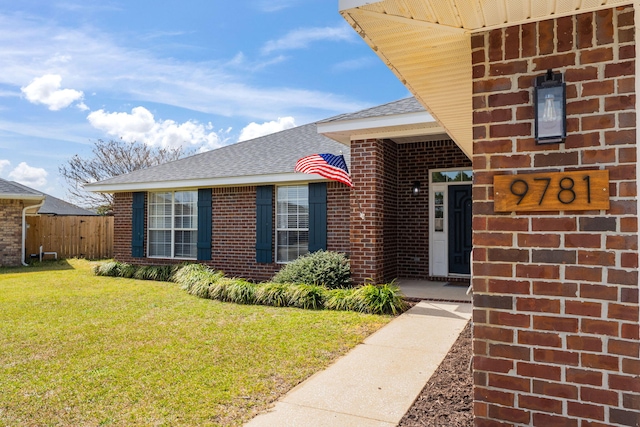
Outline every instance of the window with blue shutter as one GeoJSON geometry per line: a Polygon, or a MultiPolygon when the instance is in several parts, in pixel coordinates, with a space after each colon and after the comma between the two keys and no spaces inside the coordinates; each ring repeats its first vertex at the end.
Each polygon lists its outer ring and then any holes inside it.
{"type": "Polygon", "coordinates": [[[327,182],[322,182],[318,183],[309,183],[309,239],[308,248],[309,252],[313,252],[327,249],[327,182]]]}
{"type": "Polygon", "coordinates": [[[197,260],[211,260],[212,222],[212,188],[206,189],[198,189],[198,220],[197,243],[197,260]]]}
{"type": "Polygon", "coordinates": [[[132,251],[131,256],[137,258],[144,257],[144,237],[145,233],[144,226],[145,194],[144,192],[133,192],[132,213],[132,240],[131,245],[132,251]]]}
{"type": "Polygon", "coordinates": [[[256,189],[256,263],[271,263],[273,260],[273,244],[272,240],[273,228],[273,186],[258,186],[256,189]]]}

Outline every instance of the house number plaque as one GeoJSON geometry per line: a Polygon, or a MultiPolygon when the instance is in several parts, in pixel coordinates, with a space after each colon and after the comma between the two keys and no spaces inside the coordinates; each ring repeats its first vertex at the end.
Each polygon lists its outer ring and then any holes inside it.
{"type": "Polygon", "coordinates": [[[499,175],[494,177],[494,211],[499,212],[526,211],[605,210],[610,208],[609,199],[609,170],[586,170],[585,171],[557,172],[511,175],[499,175]]]}

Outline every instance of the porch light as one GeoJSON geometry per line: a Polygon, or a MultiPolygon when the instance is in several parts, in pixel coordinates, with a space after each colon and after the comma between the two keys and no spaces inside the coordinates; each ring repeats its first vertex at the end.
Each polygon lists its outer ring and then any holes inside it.
{"type": "Polygon", "coordinates": [[[417,196],[420,192],[420,188],[421,184],[420,181],[414,181],[412,187],[412,194],[413,196],[417,196]]]}
{"type": "Polygon", "coordinates": [[[563,81],[563,77],[561,73],[554,73],[550,68],[545,75],[537,77],[535,83],[534,99],[535,119],[535,139],[538,144],[558,143],[563,142],[566,136],[566,85],[563,81]]]}

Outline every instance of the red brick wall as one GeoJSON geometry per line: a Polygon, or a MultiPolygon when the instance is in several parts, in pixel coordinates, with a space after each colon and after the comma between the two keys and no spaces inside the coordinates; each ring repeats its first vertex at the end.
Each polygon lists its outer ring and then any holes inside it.
{"type": "Polygon", "coordinates": [[[370,278],[378,283],[389,281],[398,277],[429,278],[429,205],[429,169],[471,168],[471,160],[450,140],[404,143],[398,144],[389,140],[351,141],[351,172],[355,187],[351,197],[352,211],[351,255],[354,280],[359,284],[370,278]],[[421,181],[421,192],[419,196],[411,196],[413,181],[421,181]],[[365,216],[362,220],[361,213],[365,216]]]}
{"type": "Polygon", "coordinates": [[[471,168],[471,161],[459,148],[453,141],[449,140],[433,141],[398,144],[398,185],[397,189],[398,199],[398,206],[397,210],[400,214],[397,224],[398,246],[398,271],[401,276],[407,278],[429,278],[429,192],[430,170],[448,168],[471,168]],[[421,190],[418,196],[413,196],[411,192],[414,181],[421,181],[421,190]]]}
{"type": "Polygon", "coordinates": [[[476,426],[638,426],[640,407],[640,345],[638,337],[638,246],[636,162],[635,69],[634,20],[632,8],[617,8],[501,29],[473,36],[474,204],[474,409],[476,426]],[[610,174],[611,210],[605,211],[496,214],[493,209],[493,175],[502,174],[573,170],[577,169],[607,169],[610,174]],[[567,138],[564,144],[536,145],[533,136],[532,80],[550,68],[563,73],[567,84],[567,138]]]}
{"type": "MultiPolygon", "coordinates": [[[[369,279],[375,282],[379,283],[391,278],[385,277],[384,257],[395,258],[395,253],[385,253],[385,238],[384,234],[385,212],[385,203],[390,195],[388,190],[389,184],[385,182],[385,153],[394,152],[388,146],[393,143],[374,139],[370,140],[351,141],[351,172],[354,188],[351,199],[351,218],[350,249],[352,277],[355,283],[363,283],[369,279]]],[[[392,269],[387,262],[387,270],[392,269]]]]}
{"type": "MultiPolygon", "coordinates": [[[[205,263],[216,269],[223,270],[227,275],[241,277],[258,281],[267,280],[281,268],[280,263],[262,264],[255,262],[256,214],[256,186],[244,186],[242,187],[230,187],[212,188],[212,260],[205,263]]],[[[349,252],[349,188],[340,183],[328,183],[327,205],[328,213],[328,224],[327,249],[343,252],[349,252]]],[[[117,260],[139,265],[155,265],[182,262],[178,260],[165,260],[153,258],[131,258],[131,235],[132,193],[117,193],[115,198],[114,217],[114,253],[117,260]]],[[[274,201],[274,219],[275,217],[275,199],[274,201]]],[[[146,251],[146,233],[145,235],[145,253],[146,251]]]]}
{"type": "Polygon", "coordinates": [[[17,266],[21,265],[22,255],[22,210],[24,207],[24,202],[17,200],[0,200],[0,267],[13,266],[17,266]]]}

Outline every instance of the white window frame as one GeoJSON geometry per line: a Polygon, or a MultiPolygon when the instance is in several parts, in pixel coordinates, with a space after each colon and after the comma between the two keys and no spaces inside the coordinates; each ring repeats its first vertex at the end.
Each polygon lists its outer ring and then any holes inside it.
{"type": "Polygon", "coordinates": [[[198,218],[198,194],[197,190],[181,190],[179,191],[171,191],[149,192],[148,202],[147,227],[147,252],[149,258],[166,259],[197,260],[198,218]],[[157,195],[160,194],[171,194],[171,207],[170,222],[171,226],[168,228],[154,228],[151,226],[152,210],[152,195],[157,195]],[[192,227],[176,227],[176,193],[193,193],[193,203],[191,203],[193,208],[193,215],[189,215],[192,219],[192,227]],[[150,255],[151,251],[151,231],[170,231],[171,241],[170,245],[171,253],[169,257],[162,255],[150,255]],[[195,232],[195,241],[192,243],[195,248],[194,257],[176,256],[176,232],[182,231],[195,232]]]}
{"type": "MultiPolygon", "coordinates": [[[[275,258],[277,264],[286,264],[295,260],[293,259],[281,261],[279,254],[279,244],[278,240],[279,232],[285,231],[300,232],[300,231],[309,233],[310,230],[309,225],[309,214],[308,210],[309,206],[309,201],[308,184],[298,184],[294,185],[284,185],[276,187],[275,201],[276,205],[275,216],[275,258]],[[284,213],[279,212],[279,190],[283,188],[290,188],[293,187],[302,187],[306,188],[307,194],[307,228],[289,228],[279,227],[279,216],[284,213]]],[[[307,246],[307,250],[298,254],[298,256],[304,255],[308,253],[308,244],[307,246]]]]}

